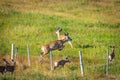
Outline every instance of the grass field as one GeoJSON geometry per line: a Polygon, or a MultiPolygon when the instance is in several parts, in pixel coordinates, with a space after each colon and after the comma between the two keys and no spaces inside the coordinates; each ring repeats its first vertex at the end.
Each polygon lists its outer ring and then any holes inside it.
{"type": "MultiPolygon", "coordinates": [[[[38,79],[45,80],[81,80],[79,79],[88,80],[106,80],[105,70],[106,58],[106,54],[108,47],[110,52],[111,52],[111,46],[115,46],[116,47],[115,52],[116,55],[114,61],[110,63],[109,70],[109,74],[108,78],[111,80],[118,80],[120,77],[120,41],[120,1],[118,0],[1,0],[0,3],[0,58],[5,57],[9,58],[11,51],[11,44],[14,43],[15,47],[15,53],[16,51],[16,47],[18,47],[18,57],[19,55],[18,63],[14,75],[10,75],[8,72],[6,75],[0,75],[0,78],[4,80],[4,79],[17,80],[40,80],[38,79]],[[41,46],[52,41],[57,39],[57,35],[55,34],[56,30],[59,26],[63,29],[62,35],[66,32],[68,32],[73,40],[72,43],[74,47],[73,49],[70,47],[68,43],[65,43],[65,48],[61,51],[53,51],[53,61],[63,59],[67,56],[69,56],[71,63],[66,65],[64,68],[59,68],[53,71],[50,70],[49,54],[45,56],[45,60],[44,64],[39,64],[39,54],[41,50],[41,46]],[[83,78],[81,77],[81,73],[79,63],[79,57],[78,52],[82,50],[83,56],[84,67],[85,73],[85,77],[83,78]],[[29,67],[28,68],[27,61],[27,45],[31,46],[30,47],[31,66],[29,67]]],[[[1,60],[0,63],[2,63],[1,60]]]]}

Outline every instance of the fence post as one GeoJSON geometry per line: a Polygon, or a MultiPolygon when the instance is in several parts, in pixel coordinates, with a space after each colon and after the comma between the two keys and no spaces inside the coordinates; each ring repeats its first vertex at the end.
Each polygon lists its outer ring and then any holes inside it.
{"type": "Polygon", "coordinates": [[[15,56],[15,60],[17,60],[18,56],[18,48],[17,46],[15,56]]]}
{"type": "Polygon", "coordinates": [[[83,78],[84,75],[84,70],[82,58],[82,51],[79,51],[79,56],[80,62],[81,74],[83,78]]]}
{"type": "Polygon", "coordinates": [[[11,59],[14,59],[14,44],[12,42],[11,54],[11,59]]]}
{"type": "Polygon", "coordinates": [[[108,76],[108,72],[109,62],[109,49],[107,49],[106,61],[106,76],[108,76]]]}
{"type": "Polygon", "coordinates": [[[52,57],[52,51],[50,51],[50,60],[51,70],[53,70],[53,66],[52,57]]]}
{"type": "Polygon", "coordinates": [[[28,45],[27,46],[28,57],[28,64],[30,67],[30,49],[28,45]]]}

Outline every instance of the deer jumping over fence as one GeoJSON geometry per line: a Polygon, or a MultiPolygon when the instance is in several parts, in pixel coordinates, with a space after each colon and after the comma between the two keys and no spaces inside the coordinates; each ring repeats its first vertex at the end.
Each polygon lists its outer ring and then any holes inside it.
{"type": "MultiPolygon", "coordinates": [[[[60,33],[62,30],[62,28],[58,27],[57,31],[56,32],[58,39],[59,40],[63,40],[65,37],[65,35],[61,35],[60,33]]],[[[73,49],[73,46],[71,42],[72,41],[68,41],[68,42],[73,49]]]]}
{"type": "Polygon", "coordinates": [[[66,33],[65,36],[66,37],[62,40],[56,40],[51,42],[47,44],[42,46],[41,50],[42,50],[40,59],[40,63],[43,59],[43,55],[45,55],[49,53],[51,51],[55,50],[59,50],[59,51],[63,49],[65,47],[64,44],[64,43],[68,41],[72,41],[72,40],[69,35],[69,34],[66,33]]]}
{"type": "Polygon", "coordinates": [[[68,58],[67,56],[65,60],[61,60],[57,62],[54,63],[54,69],[55,69],[60,66],[64,67],[65,64],[69,62],[70,63],[71,62],[68,58]]]}

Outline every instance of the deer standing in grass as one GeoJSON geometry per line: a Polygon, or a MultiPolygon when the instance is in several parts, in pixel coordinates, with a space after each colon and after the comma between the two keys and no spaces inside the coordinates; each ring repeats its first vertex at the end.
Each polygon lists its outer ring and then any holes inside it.
{"type": "Polygon", "coordinates": [[[10,64],[4,57],[3,60],[5,64],[5,68],[7,72],[11,72],[12,75],[15,69],[16,63],[12,58],[12,64],[10,64]]]}
{"type": "Polygon", "coordinates": [[[109,56],[109,61],[112,61],[114,59],[115,55],[115,47],[113,45],[112,50],[112,52],[109,56]]]}
{"type": "MultiPolygon", "coordinates": [[[[62,28],[58,27],[57,31],[56,32],[58,39],[59,40],[63,40],[65,37],[65,35],[61,35],[60,33],[62,30],[62,28]]],[[[71,42],[72,41],[68,41],[68,42],[73,49],[73,46],[71,42]]]]}
{"type": "Polygon", "coordinates": [[[65,60],[61,60],[57,62],[54,63],[54,69],[55,69],[60,66],[64,67],[65,64],[69,62],[70,63],[71,62],[68,58],[67,56],[65,60]]]}
{"type": "Polygon", "coordinates": [[[2,60],[3,60],[5,65],[1,66],[0,67],[0,73],[3,74],[4,74],[6,67],[6,65],[10,65],[11,64],[7,61],[5,61],[7,60],[3,58],[2,60]]]}
{"type": "Polygon", "coordinates": [[[45,55],[49,53],[50,51],[57,50],[62,50],[64,47],[64,43],[68,41],[72,41],[72,40],[69,36],[69,34],[65,34],[64,36],[66,37],[62,40],[56,40],[42,46],[41,51],[42,49],[40,60],[41,64],[43,60],[43,55],[45,55]]]}

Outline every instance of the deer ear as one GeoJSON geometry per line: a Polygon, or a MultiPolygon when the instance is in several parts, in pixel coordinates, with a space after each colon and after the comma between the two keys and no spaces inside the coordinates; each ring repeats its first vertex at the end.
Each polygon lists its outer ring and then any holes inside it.
{"type": "Polygon", "coordinates": [[[62,27],[60,30],[61,33],[62,29],[62,27]]]}
{"type": "Polygon", "coordinates": [[[61,28],[59,27],[56,29],[59,30],[61,28]]]}
{"type": "Polygon", "coordinates": [[[65,36],[68,36],[69,34],[70,33],[65,33],[65,36]]]}
{"type": "Polygon", "coordinates": [[[66,59],[68,59],[68,56],[66,56],[66,59]]]}
{"type": "Polygon", "coordinates": [[[115,48],[115,46],[112,47],[115,48]]]}
{"type": "Polygon", "coordinates": [[[56,29],[59,30],[61,32],[63,30],[61,29],[63,28],[59,27],[56,29]]]}

